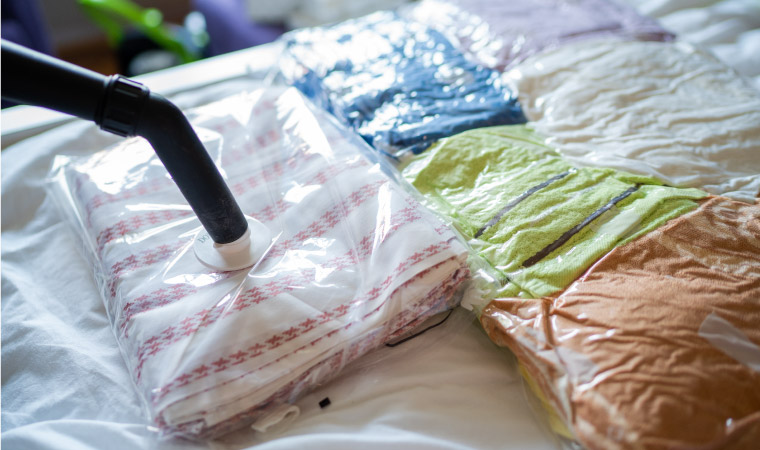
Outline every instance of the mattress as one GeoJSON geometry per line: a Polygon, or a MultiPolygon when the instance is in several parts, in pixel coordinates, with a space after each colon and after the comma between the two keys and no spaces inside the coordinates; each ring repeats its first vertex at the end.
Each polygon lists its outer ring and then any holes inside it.
{"type": "MultiPolygon", "coordinates": [[[[273,92],[293,83],[326,119],[314,129],[338,129],[370,144],[400,199],[422,208],[468,245],[469,275],[461,306],[413,330],[410,341],[391,333],[371,341],[376,350],[356,352],[328,376],[313,376],[305,389],[288,390],[281,406],[219,433],[189,435],[196,440],[162,438],[134,374],[135,364],[118,346],[122,336],[112,330],[115,305],[103,290],[112,275],[91,262],[91,250],[61,213],[60,202],[49,192],[49,173],[56,156],[86,162],[105,149],[141,153],[147,149],[75,120],[2,150],[2,445],[24,449],[242,448],[655,448],[704,445],[752,449],[760,432],[756,379],[760,370],[757,238],[760,136],[757,45],[760,11],[751,0],[702,1],[688,5],[677,0],[577,1],[512,2],[509,8],[488,9],[488,1],[424,0],[406,9],[349,22],[349,27],[394,23],[380,33],[394,51],[369,62],[349,33],[335,38],[343,24],[286,35],[292,49],[277,65],[283,76],[231,81],[170,97],[201,124],[204,105],[245,92],[273,92]],[[545,16],[573,32],[524,26],[516,35],[498,27],[501,13],[522,26],[545,16]],[[386,59],[395,52],[416,63],[389,72],[386,59]],[[343,95],[363,100],[356,111],[343,95]],[[477,8],[493,11],[488,21],[477,15],[477,8]],[[304,45],[325,57],[310,60],[304,45]],[[350,64],[357,59],[367,63],[357,72],[350,64]],[[458,96],[441,78],[446,78],[463,93],[458,96]],[[562,25],[563,11],[575,20],[562,25]],[[452,16],[453,7],[472,12],[452,16]],[[404,91],[406,80],[417,87],[404,91]]],[[[124,197],[110,215],[92,216],[87,224],[104,231],[146,204],[124,197]]],[[[193,220],[181,198],[140,191],[150,205],[166,203],[183,227],[193,220]]],[[[125,280],[136,295],[166,274],[152,258],[145,271],[155,275],[125,280]]],[[[335,193],[379,175],[319,181],[335,193]]],[[[246,202],[247,185],[236,181],[242,166],[223,166],[235,193],[246,202]]],[[[119,253],[121,236],[109,235],[102,248],[119,253]]],[[[171,259],[192,266],[189,253],[171,253],[171,259]]],[[[148,164],[132,173],[144,176],[159,166],[148,164]]],[[[292,381],[290,373],[275,380],[280,389],[292,381]]],[[[256,115],[232,114],[242,124],[256,115]]],[[[249,138],[262,135],[254,120],[249,138]]],[[[225,124],[213,132],[224,142],[225,124]]],[[[85,175],[71,192],[89,185],[85,175]]],[[[228,329],[226,339],[237,340],[240,334],[228,329]]],[[[435,288],[422,301],[435,302],[435,288]]],[[[187,417],[184,406],[175,417],[187,417]]]]}

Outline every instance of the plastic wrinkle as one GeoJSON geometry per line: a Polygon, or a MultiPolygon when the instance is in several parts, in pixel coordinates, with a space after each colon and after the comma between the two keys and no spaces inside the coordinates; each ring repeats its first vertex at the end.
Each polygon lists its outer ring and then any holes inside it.
{"type": "Polygon", "coordinates": [[[481,324],[494,342],[510,348],[517,356],[529,384],[550,411],[550,421],[556,430],[590,449],[671,448],[711,448],[756,449],[760,438],[760,289],[760,204],[750,205],[715,196],[702,203],[698,209],[609,252],[563,292],[539,299],[497,298],[482,309],[481,324]]]}
{"type": "Polygon", "coordinates": [[[760,5],[752,0],[701,0],[698,5],[688,2],[669,0],[626,0],[644,14],[657,20],[662,26],[676,34],[679,40],[697,44],[705,48],[739,73],[752,80],[755,87],[760,91],[760,28],[760,5]]]}
{"type": "Polygon", "coordinates": [[[704,50],[686,43],[630,42],[593,41],[571,44],[527,59],[505,74],[505,78],[519,93],[521,102],[533,128],[547,137],[547,144],[557,148],[568,161],[577,166],[612,168],[659,178],[669,185],[704,189],[710,193],[752,203],[760,196],[760,159],[757,154],[760,141],[760,93],[744,79],[704,50]]]}
{"type": "Polygon", "coordinates": [[[383,12],[329,27],[298,30],[285,36],[287,49],[280,65],[286,80],[357,132],[374,148],[395,158],[400,158],[409,152],[420,153],[436,140],[471,128],[526,122],[516,97],[501,81],[498,73],[470,62],[439,32],[416,22],[404,20],[395,14],[383,12]]]}
{"type": "MultiPolygon", "coordinates": [[[[402,171],[407,180],[421,192],[430,207],[450,220],[489,265],[493,279],[501,280],[503,290],[495,295],[518,295],[535,298],[553,294],[565,288],[606,252],[654,229],[666,222],[697,207],[696,201],[708,195],[702,191],[662,186],[658,180],[609,169],[573,167],[553,149],[543,144],[543,137],[522,124],[472,130],[450,137],[435,144],[426,152],[414,158],[402,171]]],[[[480,300],[466,294],[465,307],[476,307],[494,296],[485,296],[480,300]]]]}
{"type": "Polygon", "coordinates": [[[467,55],[487,67],[502,70],[522,61],[529,56],[573,42],[597,38],[628,40],[661,41],[673,40],[673,35],[658,25],[656,21],[639,14],[631,7],[618,2],[602,0],[519,0],[501,1],[479,0],[423,0],[413,7],[404,10],[404,15],[433,27],[446,35],[467,55]]]}
{"type": "Polygon", "coordinates": [[[710,313],[702,323],[698,331],[699,335],[708,341],[714,346],[726,354],[755,371],[760,373],[760,346],[750,341],[744,333],[729,322],[714,313],[710,313]]]}
{"type": "Polygon", "coordinates": [[[284,404],[275,409],[267,415],[256,420],[251,426],[254,431],[261,432],[266,432],[275,427],[281,428],[286,426],[295,420],[300,414],[300,408],[297,406],[284,404]]]}
{"type": "Polygon", "coordinates": [[[53,191],[86,243],[116,337],[149,417],[162,435],[199,439],[213,438],[249,424],[263,430],[294,416],[294,403],[309,390],[335,376],[348,363],[419,326],[429,318],[456,305],[459,288],[469,275],[466,247],[446,225],[385,174],[364,142],[313,106],[294,88],[272,87],[230,97],[194,111],[190,116],[245,214],[263,223],[273,237],[250,236],[267,244],[259,261],[250,269],[227,271],[210,270],[195,257],[192,246],[201,227],[145,141],[131,139],[89,157],[56,159],[53,191]]]}

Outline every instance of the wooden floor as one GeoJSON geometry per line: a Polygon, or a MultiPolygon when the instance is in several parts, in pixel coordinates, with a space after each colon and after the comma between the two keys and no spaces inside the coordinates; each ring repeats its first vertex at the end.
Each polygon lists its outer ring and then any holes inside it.
{"type": "Polygon", "coordinates": [[[96,41],[56,49],[56,56],[61,59],[89,69],[102,74],[109,75],[117,73],[119,70],[117,58],[105,39],[101,41],[96,41]]]}

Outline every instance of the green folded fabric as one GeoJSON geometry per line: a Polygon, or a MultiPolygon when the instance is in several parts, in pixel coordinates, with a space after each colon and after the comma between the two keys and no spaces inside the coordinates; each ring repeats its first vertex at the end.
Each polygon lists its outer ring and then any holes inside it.
{"type": "Polygon", "coordinates": [[[527,297],[541,297],[562,290],[599,258],[616,246],[627,242],[696,207],[696,201],[708,195],[697,189],[685,189],[666,186],[656,179],[611,169],[593,168],[575,168],[563,160],[556,151],[544,145],[543,139],[523,125],[477,128],[440,141],[403,169],[403,174],[424,196],[431,207],[449,218],[469,240],[474,249],[491,264],[501,277],[506,292],[527,297]]]}

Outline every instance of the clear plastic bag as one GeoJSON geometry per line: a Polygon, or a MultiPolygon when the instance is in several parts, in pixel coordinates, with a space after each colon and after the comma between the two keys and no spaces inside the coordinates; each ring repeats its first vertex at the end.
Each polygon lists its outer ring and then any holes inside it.
{"type": "Polygon", "coordinates": [[[641,15],[629,6],[608,0],[515,0],[505,1],[483,0],[423,0],[414,6],[403,10],[403,15],[426,24],[444,33],[466,54],[481,64],[502,71],[534,54],[572,42],[601,37],[620,40],[668,41],[673,39],[673,35],[659,26],[655,20],[641,15]]]}
{"type": "MultiPolygon", "coordinates": [[[[422,193],[430,207],[450,219],[471,245],[488,263],[502,287],[498,294],[534,298],[552,294],[565,288],[606,252],[660,226],[669,220],[697,207],[696,201],[708,195],[698,189],[681,189],[663,185],[658,180],[611,169],[573,167],[553,149],[543,144],[544,138],[521,124],[471,130],[440,141],[410,162],[403,170],[404,177],[422,193]]],[[[486,295],[471,301],[482,302],[490,297],[486,295]]]]}
{"type": "Polygon", "coordinates": [[[500,298],[493,301],[484,310],[480,320],[493,342],[509,347],[517,355],[531,387],[541,397],[555,418],[555,429],[590,449],[667,448],[713,448],[756,449],[760,438],[760,228],[760,207],[715,197],[701,204],[699,209],[608,253],[561,294],[539,299],[500,298]]]}
{"type": "Polygon", "coordinates": [[[439,32],[418,23],[401,19],[395,13],[381,12],[328,27],[299,30],[285,36],[287,47],[280,65],[286,80],[355,130],[374,148],[397,159],[410,152],[419,153],[436,140],[468,129],[501,124],[524,123],[525,119],[515,95],[500,81],[498,73],[470,62],[439,32]]]}
{"type": "Polygon", "coordinates": [[[387,341],[401,335],[433,315],[455,305],[457,289],[468,274],[465,247],[449,229],[388,177],[362,141],[331,121],[329,116],[312,108],[298,90],[272,87],[238,95],[195,110],[190,118],[245,213],[264,223],[273,235],[265,254],[253,268],[230,272],[216,272],[203,266],[193,254],[192,243],[201,226],[147,143],[133,138],[87,158],[58,157],[50,188],[83,239],[92,261],[117,340],[152,421],[163,435],[203,439],[217,436],[257,420],[271,424],[296,412],[286,406],[314,386],[335,375],[344,365],[387,341]]]}
{"type": "Polygon", "coordinates": [[[571,163],[581,166],[608,167],[656,177],[672,185],[694,187],[716,194],[752,203],[760,193],[760,158],[757,151],[760,145],[760,92],[733,70],[702,49],[686,43],[588,41],[576,43],[531,57],[504,75],[518,89],[523,107],[534,129],[548,137],[548,144],[557,147],[571,163]]]}

